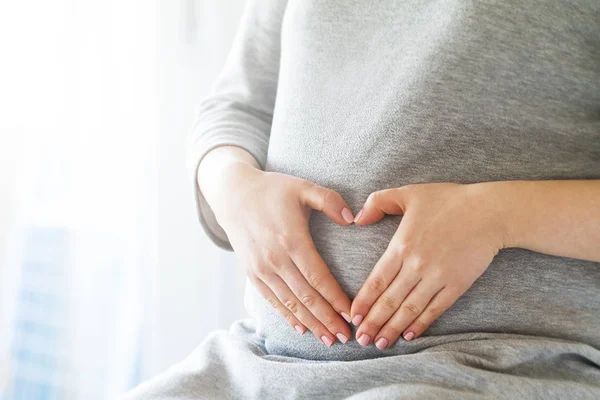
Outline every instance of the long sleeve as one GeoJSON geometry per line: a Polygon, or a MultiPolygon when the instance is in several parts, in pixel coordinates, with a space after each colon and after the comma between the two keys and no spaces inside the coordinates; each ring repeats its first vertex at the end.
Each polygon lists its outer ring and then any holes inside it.
{"type": "Polygon", "coordinates": [[[272,119],[275,102],[279,69],[281,27],[287,0],[249,0],[246,4],[239,27],[225,65],[213,86],[210,94],[203,99],[198,106],[192,131],[188,138],[186,153],[187,167],[194,189],[197,213],[201,225],[207,235],[218,247],[229,251],[233,250],[225,232],[218,223],[212,210],[202,193],[197,182],[197,171],[202,158],[211,150],[219,146],[232,145],[243,148],[254,156],[263,170],[265,166],[272,119]]]}

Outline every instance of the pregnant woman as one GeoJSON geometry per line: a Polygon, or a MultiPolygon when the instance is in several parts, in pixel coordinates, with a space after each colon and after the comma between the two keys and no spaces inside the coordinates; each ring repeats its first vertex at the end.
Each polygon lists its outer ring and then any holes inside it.
{"type": "Polygon", "coordinates": [[[245,305],[253,318],[236,321],[229,330],[212,333],[186,360],[128,394],[128,399],[221,399],[544,398],[600,399],[600,3],[594,0],[550,1],[416,1],[250,0],[225,67],[211,93],[201,104],[189,146],[189,165],[202,227],[215,244],[236,254],[248,277],[245,305]]]}

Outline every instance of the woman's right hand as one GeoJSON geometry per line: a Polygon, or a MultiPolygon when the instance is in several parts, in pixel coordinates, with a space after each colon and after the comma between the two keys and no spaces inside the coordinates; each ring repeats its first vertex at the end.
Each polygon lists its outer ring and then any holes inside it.
{"type": "Polygon", "coordinates": [[[345,226],[353,223],[353,217],[349,207],[337,192],[314,184],[307,180],[275,172],[267,172],[245,162],[231,162],[219,170],[219,190],[213,190],[208,201],[219,223],[225,232],[248,277],[262,295],[299,333],[304,334],[306,327],[328,347],[335,342],[336,337],[344,344],[350,336],[351,330],[348,324],[351,302],[339,285],[315,247],[309,231],[308,221],[313,209],[321,211],[336,223],[345,226]]]}

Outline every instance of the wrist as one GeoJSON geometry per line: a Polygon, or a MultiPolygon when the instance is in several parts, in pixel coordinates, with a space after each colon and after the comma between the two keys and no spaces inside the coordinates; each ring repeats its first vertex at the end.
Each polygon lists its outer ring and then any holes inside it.
{"type": "Polygon", "coordinates": [[[518,204],[515,194],[518,192],[517,188],[519,185],[518,181],[496,181],[494,182],[484,182],[471,184],[472,191],[476,197],[476,202],[486,207],[486,211],[490,214],[490,222],[494,238],[499,244],[499,249],[505,248],[518,247],[519,227],[518,223],[521,219],[519,216],[519,211],[523,204],[518,204]]]}
{"type": "Polygon", "coordinates": [[[256,159],[248,152],[241,148],[233,146],[219,146],[206,153],[200,162],[197,170],[196,181],[198,187],[208,202],[212,203],[211,199],[215,197],[216,195],[237,172],[242,170],[251,171],[262,171],[256,159]]]}

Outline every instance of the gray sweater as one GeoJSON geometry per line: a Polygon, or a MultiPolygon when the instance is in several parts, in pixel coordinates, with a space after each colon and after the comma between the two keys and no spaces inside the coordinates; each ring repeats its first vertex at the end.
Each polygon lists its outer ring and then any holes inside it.
{"type": "MultiPolygon", "coordinates": [[[[196,169],[204,154],[220,145],[237,145],[254,155],[263,169],[298,176],[338,191],[356,213],[372,191],[414,183],[557,179],[600,179],[600,4],[597,0],[419,1],[250,0],[228,61],[211,94],[201,102],[189,147],[190,182],[194,185],[200,221],[209,238],[222,249],[233,250],[196,184],[196,169]]],[[[245,303],[253,319],[237,321],[228,332],[214,332],[177,371],[168,373],[146,385],[144,395],[199,396],[209,398],[412,398],[557,397],[600,398],[600,263],[543,254],[519,248],[502,249],[487,270],[460,299],[413,342],[401,338],[385,351],[361,346],[354,340],[327,348],[310,333],[300,337],[249,283],[245,303]]],[[[339,226],[319,212],[313,212],[308,225],[317,248],[345,292],[353,299],[398,227],[401,216],[388,216],[372,226],[339,226]]]]}

